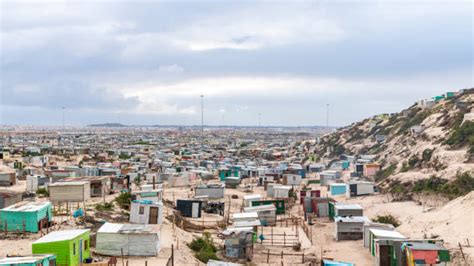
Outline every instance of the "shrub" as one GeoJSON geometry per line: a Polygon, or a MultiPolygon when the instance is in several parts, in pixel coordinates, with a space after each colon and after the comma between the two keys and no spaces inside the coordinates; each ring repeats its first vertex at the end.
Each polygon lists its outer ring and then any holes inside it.
{"type": "Polygon", "coordinates": [[[463,146],[468,143],[471,147],[474,146],[474,121],[466,121],[466,122],[461,125],[462,126],[455,127],[452,133],[445,142],[445,144],[452,146],[459,147],[463,146]]]}
{"type": "Polygon", "coordinates": [[[425,149],[422,154],[422,159],[425,163],[426,162],[430,161],[433,153],[433,150],[431,149],[425,149]]]}
{"type": "Polygon", "coordinates": [[[46,197],[49,196],[49,191],[45,188],[38,188],[36,192],[37,195],[44,196],[46,197]]]}
{"type": "Polygon", "coordinates": [[[396,227],[400,226],[401,222],[395,217],[390,214],[386,215],[379,215],[374,218],[375,219],[371,219],[375,222],[388,224],[392,224],[395,228],[396,227]]]}
{"type": "Polygon", "coordinates": [[[129,206],[131,203],[131,193],[129,192],[122,192],[115,198],[115,202],[123,209],[127,209],[126,206],[129,206]]]}
{"type": "Polygon", "coordinates": [[[111,211],[113,208],[113,202],[106,202],[102,203],[99,203],[95,205],[95,209],[98,211],[111,211]]]}
{"type": "Polygon", "coordinates": [[[465,195],[474,190],[474,178],[467,172],[463,173],[458,173],[453,181],[449,181],[436,176],[432,176],[427,179],[419,180],[414,183],[413,192],[424,193],[437,193],[441,195],[450,199],[465,195]]]}
{"type": "Polygon", "coordinates": [[[204,232],[202,237],[199,237],[192,240],[188,245],[189,248],[195,252],[195,257],[199,260],[205,263],[206,263],[211,259],[217,260],[218,259],[216,255],[217,248],[216,247],[213,242],[212,238],[209,232],[204,232]]]}
{"type": "Polygon", "coordinates": [[[388,177],[394,173],[397,168],[397,164],[391,164],[391,165],[385,168],[378,172],[375,178],[376,181],[379,181],[384,179],[388,177]]]}

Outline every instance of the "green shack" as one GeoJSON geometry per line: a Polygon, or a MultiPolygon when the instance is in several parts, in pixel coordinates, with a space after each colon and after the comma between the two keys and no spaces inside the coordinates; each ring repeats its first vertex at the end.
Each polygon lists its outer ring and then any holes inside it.
{"type": "Polygon", "coordinates": [[[220,181],[225,181],[227,177],[238,177],[240,176],[240,172],[239,169],[235,168],[231,169],[227,169],[223,168],[218,170],[219,174],[220,181]]]}
{"type": "Polygon", "coordinates": [[[42,254],[40,255],[35,255],[16,257],[9,257],[1,259],[0,260],[0,265],[3,266],[53,266],[57,265],[56,262],[56,256],[51,254],[42,254]]]}
{"type": "Polygon", "coordinates": [[[52,219],[52,206],[50,202],[21,202],[14,205],[4,208],[0,210],[0,229],[4,232],[6,227],[8,231],[13,232],[21,232],[21,231],[37,233],[41,229],[48,227],[52,219]]]}
{"type": "Polygon", "coordinates": [[[251,201],[251,207],[259,206],[264,205],[269,205],[271,204],[275,205],[276,209],[276,214],[285,214],[285,201],[282,199],[278,199],[280,200],[255,200],[251,201]]]}
{"type": "Polygon", "coordinates": [[[66,230],[53,232],[33,242],[32,247],[32,254],[56,254],[56,261],[57,265],[65,265],[72,266],[81,265],[84,260],[90,257],[90,229],[80,229],[76,230],[66,230]]]}

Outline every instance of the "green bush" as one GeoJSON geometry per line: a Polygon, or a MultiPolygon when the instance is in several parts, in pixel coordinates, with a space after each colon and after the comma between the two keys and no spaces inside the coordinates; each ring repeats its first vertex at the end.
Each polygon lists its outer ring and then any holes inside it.
{"type": "Polygon", "coordinates": [[[466,122],[461,125],[462,126],[455,127],[452,133],[445,142],[445,144],[456,147],[460,147],[465,145],[468,144],[472,147],[474,146],[474,121],[466,121],[466,122]]]}
{"type": "Polygon", "coordinates": [[[115,202],[123,209],[128,209],[124,207],[126,206],[129,206],[131,203],[131,193],[129,192],[122,192],[115,198],[115,202]]]}
{"type": "Polygon", "coordinates": [[[397,164],[391,164],[391,165],[385,168],[378,172],[375,178],[376,181],[379,181],[384,179],[388,177],[394,173],[397,168],[397,164]]]}
{"type": "Polygon", "coordinates": [[[422,154],[422,159],[425,163],[426,162],[430,161],[433,153],[433,150],[431,149],[425,149],[422,154]]]}
{"type": "Polygon", "coordinates": [[[216,260],[218,259],[216,255],[217,248],[216,247],[213,242],[212,238],[209,232],[204,232],[202,237],[199,237],[192,240],[188,245],[189,248],[195,252],[195,257],[199,260],[205,263],[206,263],[211,259],[216,260]]]}
{"type": "Polygon", "coordinates": [[[95,205],[95,209],[98,211],[111,211],[113,208],[113,202],[106,202],[102,203],[99,203],[95,205]]]}
{"type": "Polygon", "coordinates": [[[395,228],[396,227],[400,226],[401,222],[395,217],[389,214],[387,215],[379,215],[377,216],[373,219],[371,219],[375,222],[388,224],[392,224],[395,228]]]}
{"type": "Polygon", "coordinates": [[[457,174],[453,181],[449,181],[436,176],[432,176],[427,179],[419,180],[414,183],[413,192],[422,193],[437,193],[441,195],[450,199],[465,195],[474,190],[474,178],[467,172],[457,174]]]}
{"type": "Polygon", "coordinates": [[[36,192],[36,194],[42,196],[47,196],[45,197],[49,196],[49,191],[45,188],[38,188],[36,192]]]}

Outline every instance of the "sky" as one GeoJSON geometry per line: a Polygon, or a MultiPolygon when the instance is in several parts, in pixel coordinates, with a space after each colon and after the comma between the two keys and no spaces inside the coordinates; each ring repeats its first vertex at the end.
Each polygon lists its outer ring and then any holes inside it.
{"type": "Polygon", "coordinates": [[[191,125],[201,124],[201,95],[204,95],[204,123],[208,125],[257,125],[260,117],[261,125],[304,126],[325,125],[328,110],[330,126],[343,126],[376,114],[401,111],[418,100],[451,91],[474,86],[473,77],[473,21],[474,1],[204,1],[91,1],[87,0],[19,1],[1,0],[0,9],[0,125],[28,124],[41,125],[59,125],[63,124],[75,126],[109,122],[138,125],[172,124],[191,125]]]}

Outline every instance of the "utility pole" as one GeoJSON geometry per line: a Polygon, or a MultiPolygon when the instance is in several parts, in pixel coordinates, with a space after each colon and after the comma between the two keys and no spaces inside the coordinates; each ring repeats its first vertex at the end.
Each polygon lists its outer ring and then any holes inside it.
{"type": "Polygon", "coordinates": [[[326,112],[327,110],[326,115],[326,127],[329,128],[329,108],[330,104],[326,104],[327,109],[326,112]]]}
{"type": "Polygon", "coordinates": [[[204,110],[203,112],[204,104],[204,95],[200,95],[201,99],[201,149],[203,149],[204,145],[204,110]]]}
{"type": "Polygon", "coordinates": [[[261,125],[261,113],[259,113],[258,116],[258,126],[260,129],[261,125]]]}

